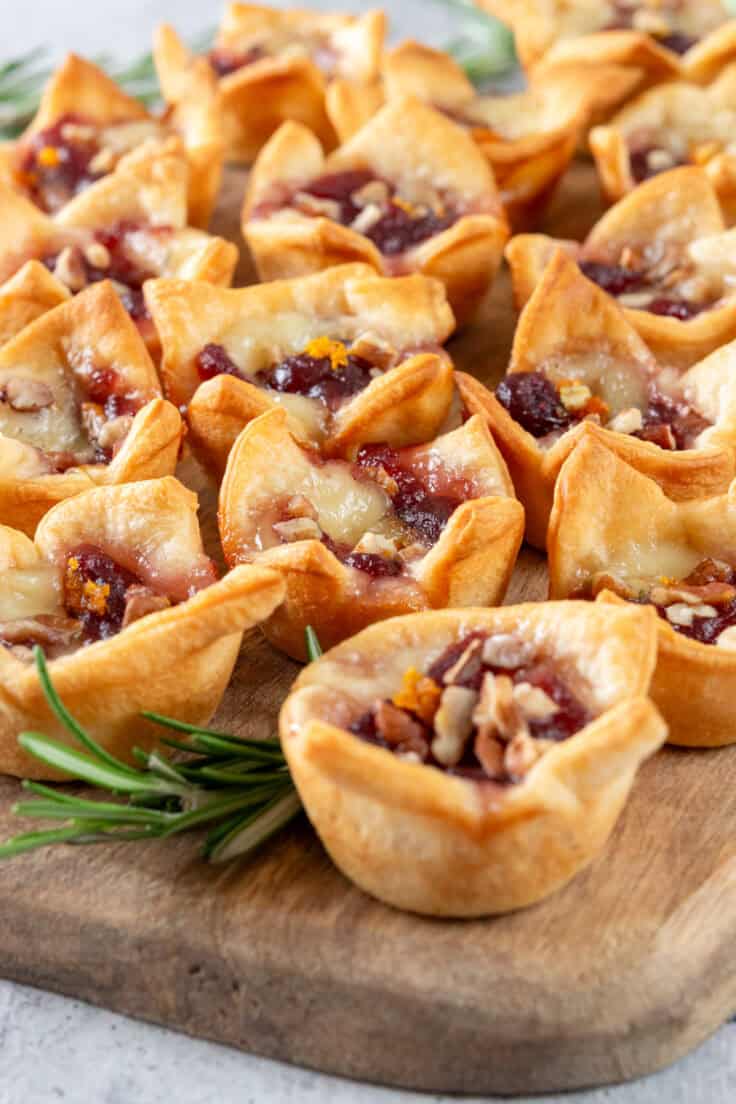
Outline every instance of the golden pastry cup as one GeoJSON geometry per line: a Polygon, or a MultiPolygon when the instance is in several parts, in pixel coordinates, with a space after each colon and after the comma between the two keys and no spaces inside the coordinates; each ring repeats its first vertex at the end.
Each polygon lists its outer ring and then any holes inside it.
{"type": "MultiPolygon", "coordinates": [[[[67,554],[83,544],[91,544],[148,579],[181,604],[142,617],[111,638],[96,642],[47,663],[56,691],[77,720],[111,754],[133,763],[133,747],[153,748],[161,731],[139,716],[142,711],[157,712],[191,724],[207,724],[222,698],[239,652],[243,631],[267,618],[283,596],[283,584],[276,573],[260,567],[242,566],[189,597],[190,588],[212,569],[203,551],[197,518],[197,497],[171,477],[133,484],[95,488],[57,505],[40,523],[34,541],[13,529],[0,527],[0,561],[3,569],[31,568],[40,563],[65,564],[67,554]]],[[[73,740],[48,708],[34,663],[22,660],[0,646],[0,771],[23,777],[59,779],[60,775],[23,751],[16,741],[20,731],[41,731],[71,745],[73,740]]]]}
{"type": "MultiPolygon", "coordinates": [[[[216,84],[229,159],[251,163],[269,138],[284,121],[298,121],[311,130],[329,147],[336,139],[324,108],[328,79],[309,56],[289,51],[265,56],[219,78],[206,58],[195,58],[170,25],[162,25],[155,34],[153,55],[165,102],[178,107],[183,96],[192,97],[191,83],[200,66],[204,66],[216,84]]],[[[386,24],[384,12],[375,9],[360,16],[315,13],[303,10],[281,11],[261,5],[232,3],[227,5],[214,47],[238,52],[271,33],[296,35],[324,34],[337,47],[338,76],[361,82],[373,81],[379,72],[386,24]]]]}
{"type": "Polygon", "coordinates": [[[662,745],[667,729],[647,695],[656,652],[656,616],[651,609],[566,601],[493,609],[433,610],[376,624],[325,654],[299,676],[281,711],[279,725],[283,749],[309,818],[337,867],[364,891],[397,908],[433,916],[474,917],[506,912],[533,904],[565,884],[601,852],[623,808],[641,763],[662,745]],[[409,666],[425,671],[450,643],[475,630],[515,634],[536,641],[540,651],[576,677],[576,688],[597,716],[571,738],[554,746],[539,760],[520,784],[505,788],[490,783],[485,787],[423,764],[409,762],[348,732],[347,727],[380,698],[391,698],[409,666]]]}
{"type": "Polygon", "coordinates": [[[221,179],[224,145],[215,83],[210,74],[199,70],[192,73],[186,95],[162,118],[148,112],[140,101],[128,95],[98,66],[70,52],[52,75],[43,92],[38,110],[26,129],[16,141],[0,144],[0,176],[12,185],[15,180],[18,162],[27,144],[36,135],[65,117],[72,117],[83,123],[102,128],[129,123],[149,123],[161,133],[154,140],[160,150],[179,150],[184,153],[189,167],[187,190],[188,224],[206,229],[214,207],[221,179]]]}
{"type": "Polygon", "coordinates": [[[161,397],[159,379],[139,333],[109,282],[104,280],[49,311],[0,348],[0,375],[12,374],[14,367],[21,364],[24,376],[44,378],[50,362],[69,377],[69,386],[74,386],[72,365],[94,351],[101,367],[110,369],[126,384],[126,393],[138,396],[144,403],[135,415],[126,438],[109,463],[83,464],[61,473],[44,473],[41,462],[34,462],[34,450],[14,438],[0,435],[0,521],[32,536],[41,518],[56,503],[100,484],[121,484],[173,474],[177,461],[182,433],[181,418],[176,408],[161,397]]]}
{"type": "MultiPolygon", "coordinates": [[[[582,439],[598,441],[660,485],[668,496],[678,501],[724,492],[736,473],[736,380],[730,360],[736,356],[736,349],[726,346],[683,374],[683,386],[692,388],[703,411],[715,423],[699,437],[697,447],[673,452],[627,434],[616,432],[586,419],[564,432],[550,448],[543,450],[536,438],[515,421],[493,393],[471,376],[456,372],[457,387],[468,411],[483,416],[507,464],[517,494],[526,511],[526,539],[538,548],[544,548],[555,486],[565,460],[582,439]]],[[[565,376],[566,357],[570,362],[569,376],[577,377],[586,353],[597,362],[605,356],[612,372],[619,362],[629,364],[647,380],[656,380],[659,365],[629,322],[630,312],[622,311],[611,297],[586,278],[563,250],[557,249],[522,313],[516,330],[508,372],[532,371],[552,365],[557,376],[565,376]]]]}
{"type": "MultiPolygon", "coordinates": [[[[627,574],[640,575],[656,576],[686,575],[698,561],[711,556],[736,563],[736,482],[722,495],[685,502],[672,502],[656,484],[597,442],[585,440],[574,451],[562,469],[557,484],[548,541],[551,599],[579,594],[595,573],[608,570],[625,581],[627,574]],[[681,560],[680,568],[672,571],[674,560],[681,560]]],[[[669,743],[692,747],[716,747],[736,743],[736,717],[733,700],[736,681],[736,650],[686,638],[664,619],[657,616],[658,657],[651,685],[651,695],[669,726],[669,743]]],[[[632,605],[606,589],[598,597],[598,603],[632,605]]]]}
{"type": "Polygon", "coordinates": [[[429,443],[424,449],[452,467],[453,475],[471,478],[479,495],[458,505],[439,538],[409,574],[368,582],[363,573],[341,562],[323,542],[309,538],[259,551],[258,519],[281,498],[309,492],[302,478],[311,462],[288,430],[285,411],[277,409],[262,414],[243,429],[230,454],[219,498],[219,528],[225,558],[230,566],[246,561],[273,568],[283,576],[286,586],[286,600],[262,628],[272,644],[299,660],[306,658],[304,631],[311,624],[324,647],[329,647],[374,621],[423,608],[499,603],[503,599],[523,536],[523,509],[515,498],[506,467],[481,419],[471,419],[464,426],[429,443]]]}
{"type": "Polygon", "coordinates": [[[530,297],[555,251],[562,247],[573,259],[616,263],[624,246],[644,250],[655,241],[684,252],[694,244],[701,270],[721,275],[724,295],[717,304],[686,320],[652,314],[643,309],[623,308],[624,315],[659,361],[686,369],[736,336],[736,298],[731,290],[730,278],[733,234],[727,230],[717,196],[706,171],[693,165],[663,173],[643,183],[613,206],[596,224],[584,242],[556,239],[540,234],[519,234],[509,242],[505,254],[511,268],[514,297],[519,310],[530,297]]]}
{"type": "Polygon", "coordinates": [[[326,157],[317,137],[299,123],[285,123],[264,147],[253,169],[242,210],[242,228],[261,280],[300,276],[350,261],[366,262],[384,275],[403,275],[413,271],[438,278],[445,286],[448,299],[458,322],[468,321],[494,280],[509,232],[490,167],[470,135],[440,113],[412,98],[402,97],[387,104],[348,141],[326,157]],[[378,176],[401,184],[403,198],[411,199],[413,189],[424,189],[429,178],[462,212],[454,224],[397,257],[384,257],[368,237],[327,217],[309,217],[290,207],[260,218],[259,209],[282,190],[330,173],[368,167],[378,176]]]}

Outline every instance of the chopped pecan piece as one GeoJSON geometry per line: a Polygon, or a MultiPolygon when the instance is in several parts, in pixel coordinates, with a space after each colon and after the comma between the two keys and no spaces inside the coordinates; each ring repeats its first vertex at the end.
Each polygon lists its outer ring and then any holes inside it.
{"type": "Polygon", "coordinates": [[[434,758],[444,766],[454,766],[461,760],[465,750],[465,746],[473,730],[473,716],[478,697],[476,692],[460,686],[447,686],[442,693],[440,704],[434,718],[435,735],[432,741],[431,748],[434,758]]]}
{"type": "Polygon", "coordinates": [[[543,749],[539,746],[539,742],[534,740],[528,733],[518,732],[506,747],[504,758],[504,766],[510,777],[519,779],[523,778],[543,754],[543,749]]]}
{"type": "Polygon", "coordinates": [[[449,686],[461,680],[467,680],[473,678],[480,671],[482,664],[482,655],[483,641],[477,638],[473,638],[456,661],[445,673],[443,677],[444,685],[449,686]]]}
{"type": "Polygon", "coordinates": [[[701,586],[711,582],[729,582],[734,574],[732,567],[727,562],[711,558],[707,558],[698,564],[694,570],[683,580],[685,584],[692,586],[701,586]]]}
{"type": "Polygon", "coordinates": [[[169,598],[164,595],[158,594],[143,584],[136,584],[129,587],[125,593],[125,608],[122,625],[122,629],[151,613],[168,608],[171,604],[169,598]]]}
{"type": "Polygon", "coordinates": [[[54,275],[73,292],[81,291],[87,285],[87,279],[83,257],[79,248],[75,246],[68,246],[63,248],[56,259],[54,267],[54,275]]]}
{"type": "Polygon", "coordinates": [[[386,341],[372,332],[364,332],[351,345],[350,352],[352,356],[365,360],[379,368],[386,370],[395,363],[397,356],[397,351],[386,341]]]}
{"type": "Polygon", "coordinates": [[[530,644],[509,634],[497,634],[486,639],[483,645],[482,658],[483,663],[489,666],[507,669],[516,669],[530,662],[533,657],[533,650],[530,644]]]}
{"type": "Polygon", "coordinates": [[[297,494],[289,499],[286,506],[286,512],[290,518],[309,518],[315,521],[318,519],[318,513],[312,502],[305,496],[301,494],[297,494]]]}
{"type": "Polygon", "coordinates": [[[712,582],[699,586],[692,586],[685,583],[666,584],[654,586],[650,593],[650,598],[653,603],[660,606],[668,606],[674,603],[685,603],[692,606],[700,605],[704,603],[717,606],[729,603],[736,597],[736,586],[722,582],[712,582]]]}
{"type": "Polygon", "coordinates": [[[133,424],[133,415],[128,414],[119,416],[103,423],[97,435],[97,440],[100,447],[106,450],[115,448],[121,444],[129,432],[133,424]]]}
{"type": "Polygon", "coordinates": [[[398,708],[389,701],[381,701],[376,704],[374,711],[375,726],[378,733],[389,746],[405,754],[414,753],[422,760],[426,759],[429,749],[422,725],[402,709],[398,708]]]}
{"type": "Polygon", "coordinates": [[[352,550],[354,554],[359,554],[376,555],[386,559],[396,559],[398,556],[398,546],[394,540],[368,530],[361,538],[352,550]]]}
{"type": "Polygon", "coordinates": [[[547,720],[559,712],[560,707],[542,688],[534,686],[527,682],[521,682],[514,685],[514,699],[521,709],[526,719],[530,721],[543,721],[547,720]]]}
{"type": "Polygon", "coordinates": [[[84,252],[85,257],[89,264],[99,269],[104,269],[109,268],[111,261],[111,256],[109,251],[105,245],[99,242],[92,242],[86,248],[84,252]]]}
{"type": "Polygon", "coordinates": [[[40,615],[33,618],[22,618],[0,623],[0,639],[11,645],[28,645],[39,644],[46,647],[71,644],[78,636],[80,631],[80,621],[59,615],[40,615]]]}
{"type": "Polygon", "coordinates": [[[639,432],[643,426],[643,416],[641,410],[635,407],[632,407],[619,412],[608,424],[607,428],[615,432],[626,434],[633,434],[639,432]]]}
{"type": "Polygon", "coordinates": [[[7,403],[14,411],[26,413],[35,413],[52,405],[54,401],[53,391],[45,383],[25,377],[12,377],[7,380],[0,390],[0,398],[7,403]]]}
{"type": "Polygon", "coordinates": [[[293,199],[294,206],[307,215],[328,218],[339,222],[341,213],[339,203],[333,200],[312,195],[305,192],[297,192],[293,199]]]}
{"type": "Polygon", "coordinates": [[[486,774],[492,778],[504,775],[504,754],[505,750],[503,744],[486,729],[479,729],[474,744],[474,751],[477,758],[486,774]]]}
{"type": "Polygon", "coordinates": [[[286,521],[278,522],[273,525],[274,530],[281,540],[287,543],[291,543],[303,540],[321,540],[322,532],[317,522],[307,517],[297,517],[286,521]]]}
{"type": "Polygon", "coordinates": [[[491,672],[486,672],[483,679],[480,695],[473,719],[479,730],[490,735],[494,735],[506,742],[510,741],[520,734],[528,734],[529,730],[524,714],[514,696],[514,684],[507,675],[495,675],[491,672]]]}

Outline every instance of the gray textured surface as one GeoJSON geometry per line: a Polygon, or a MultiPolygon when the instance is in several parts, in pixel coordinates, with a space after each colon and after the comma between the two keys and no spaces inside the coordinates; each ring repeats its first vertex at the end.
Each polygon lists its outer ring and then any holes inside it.
{"type": "MultiPolygon", "coordinates": [[[[42,1104],[59,1100],[72,1104],[246,1104],[312,1101],[327,1104],[406,1104],[410,1101],[439,1100],[358,1085],[262,1060],[126,1019],[61,998],[0,981],[0,1104],[42,1104]]],[[[25,7],[14,0],[0,0],[3,31],[1,53],[11,55],[45,42],[59,55],[72,47],[82,54],[109,51],[122,58],[139,53],[156,22],[166,19],[192,34],[216,21],[218,6],[201,0],[79,0],[70,6],[58,0],[31,0],[25,7]]],[[[587,1104],[730,1104],[736,1100],[736,1026],[726,1026],[697,1052],[668,1071],[633,1085],[564,1097],[544,1097],[547,1102],[587,1104]]],[[[385,0],[395,34],[441,43],[452,33],[453,18],[431,0],[385,0]]],[[[346,0],[309,0],[312,7],[360,10],[374,5],[346,0]]]]}

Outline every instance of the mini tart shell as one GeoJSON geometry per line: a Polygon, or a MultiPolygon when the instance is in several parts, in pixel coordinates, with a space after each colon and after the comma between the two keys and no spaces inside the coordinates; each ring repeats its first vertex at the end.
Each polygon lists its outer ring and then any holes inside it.
{"type": "Polygon", "coordinates": [[[70,293],[50,272],[41,262],[34,260],[26,262],[16,274],[0,285],[0,346],[2,346],[32,322],[48,311],[68,300],[70,293]]]}
{"type": "MultiPolygon", "coordinates": [[[[684,248],[697,239],[722,239],[724,251],[732,251],[718,199],[706,172],[699,167],[687,166],[663,173],[641,184],[617,203],[601,218],[583,243],[553,238],[540,234],[519,234],[509,242],[504,253],[511,268],[514,297],[519,310],[528,301],[556,250],[562,247],[575,261],[586,259],[615,263],[624,245],[645,248],[654,241],[666,241],[684,248]]],[[[694,317],[685,320],[657,315],[640,309],[622,308],[627,320],[644,340],[657,360],[682,368],[689,367],[720,346],[736,337],[736,296],[732,296],[719,306],[707,308],[694,317]]]]}
{"type": "MultiPolygon", "coordinates": [[[[162,25],[155,34],[153,55],[164,99],[176,108],[184,96],[192,97],[191,83],[200,65],[204,65],[216,84],[228,156],[232,160],[252,163],[265,143],[284,121],[294,120],[309,128],[329,147],[335,145],[335,136],[325,110],[325,95],[328,79],[308,56],[266,56],[218,79],[207,59],[194,57],[170,25],[162,25]]],[[[237,49],[238,39],[278,24],[296,33],[320,28],[341,35],[347,49],[346,74],[356,81],[374,81],[379,71],[385,31],[385,14],[379,10],[369,11],[362,16],[322,15],[304,11],[279,11],[259,5],[231,3],[227,7],[216,42],[216,47],[237,49]]]]}
{"type": "MultiPolygon", "coordinates": [[[[507,464],[518,496],[526,511],[526,539],[537,548],[544,548],[556,481],[567,457],[583,439],[598,441],[628,463],[658,483],[670,498],[677,500],[693,499],[724,492],[736,473],[736,391],[728,384],[732,371],[723,354],[717,352],[692,371],[699,397],[703,392],[716,404],[719,423],[709,430],[707,446],[671,452],[627,434],[613,431],[586,419],[566,431],[547,451],[512,417],[491,391],[466,373],[456,373],[457,388],[468,412],[483,415],[507,464]]],[[[565,357],[588,352],[593,356],[605,349],[612,359],[626,360],[640,367],[643,375],[656,380],[656,365],[650,353],[610,296],[584,277],[563,250],[555,252],[540,281],[523,310],[516,330],[508,374],[544,368],[546,361],[564,367],[565,357]]]]}
{"type": "Polygon", "coordinates": [[[563,77],[535,83],[522,93],[499,96],[480,96],[459,65],[448,54],[409,40],[384,55],[383,84],[363,85],[347,81],[332,81],[327,92],[328,113],[339,138],[344,143],[374,115],[386,101],[408,94],[450,115],[485,110],[489,120],[487,126],[480,120],[466,127],[492,169],[506,214],[515,230],[530,226],[540,218],[575,152],[586,119],[589,82],[563,77]],[[517,132],[513,138],[503,135],[504,124],[517,132]],[[525,120],[522,133],[514,123],[520,118],[525,120]]]}
{"type": "MultiPolygon", "coordinates": [[[[284,587],[278,575],[263,568],[243,566],[173,607],[147,615],[108,640],[99,641],[48,663],[53,684],[67,707],[85,729],[112,754],[133,763],[132,747],[153,748],[161,731],[139,716],[142,711],[158,712],[192,724],[207,724],[222,698],[239,652],[243,631],[261,622],[281,600],[284,587]]],[[[148,519],[145,547],[137,549],[152,562],[163,561],[175,548],[184,566],[202,557],[195,496],[171,477],[122,487],[96,488],[56,507],[38,527],[35,545],[14,530],[0,528],[0,560],[4,569],[52,560],[70,549],[69,541],[97,543],[111,549],[140,545],[141,520],[148,519]]],[[[63,776],[26,754],[16,742],[21,731],[42,731],[66,743],[74,742],[49,710],[34,665],[22,661],[0,646],[0,771],[22,777],[57,779],[63,776]]]]}
{"type": "MultiPolygon", "coordinates": [[[[672,503],[653,482],[635,471],[598,443],[587,440],[576,448],[562,470],[557,485],[548,538],[550,598],[562,598],[579,591],[594,572],[608,569],[620,573],[627,561],[639,555],[654,564],[659,546],[669,556],[675,547],[696,559],[711,555],[736,562],[736,482],[732,484],[727,494],[685,503],[672,503]]],[[[694,641],[677,632],[666,620],[657,616],[658,654],[651,690],[652,697],[669,725],[669,743],[694,747],[716,747],[736,743],[734,691],[736,684],[736,650],[694,641]]],[[[632,605],[614,593],[602,590],[597,602],[632,605]]]]}
{"type": "Polygon", "coordinates": [[[701,88],[689,81],[674,81],[648,90],[629,103],[609,121],[608,125],[595,127],[590,133],[589,142],[604,195],[611,202],[616,202],[638,185],[631,172],[631,159],[628,138],[645,131],[662,137],[662,145],[667,148],[670,133],[681,134],[694,150],[691,159],[703,167],[714,188],[729,225],[736,221],[736,156],[722,148],[730,143],[733,119],[736,114],[736,64],[731,63],[710,86],[701,88]]]}
{"type": "Polygon", "coordinates": [[[667,729],[646,695],[657,649],[654,611],[629,607],[610,617],[611,608],[584,603],[557,603],[502,608],[431,611],[376,624],[331,651],[301,674],[282,708],[279,725],[283,748],[308,816],[337,867],[366,892],[395,907],[434,916],[469,917],[501,913],[535,903],[566,883],[601,852],[625,803],[640,764],[662,745],[667,729]],[[599,715],[573,737],[548,750],[519,785],[503,789],[490,783],[487,788],[427,766],[400,760],[391,752],[369,744],[342,728],[378,699],[394,694],[408,665],[424,671],[453,640],[475,629],[535,637],[562,664],[594,680],[599,715]]]}
{"type": "MultiPolygon", "coordinates": [[[[435,437],[448,414],[453,395],[452,365],[440,348],[455,326],[441,283],[417,274],[393,279],[378,277],[370,265],[345,265],[309,276],[231,291],[183,281],[149,281],[145,296],[162,343],[161,372],[165,393],[177,407],[189,402],[187,414],[191,445],[205,467],[221,478],[231,446],[248,421],[278,404],[276,394],[245,380],[223,374],[199,385],[195,364],[196,356],[207,343],[228,344],[228,339],[247,341],[249,319],[255,340],[280,347],[284,357],[303,351],[292,335],[295,321],[301,317],[300,335],[340,334],[359,325],[397,349],[438,350],[416,353],[373,380],[365,390],[350,399],[326,421],[326,437],[319,442],[327,453],[345,456],[370,440],[398,446],[419,443],[435,437]],[[267,339],[262,328],[268,320],[267,339]]],[[[298,437],[308,436],[306,427],[294,416],[289,424],[298,437]]]]}
{"type": "Polygon", "coordinates": [[[14,181],[16,160],[28,140],[66,115],[79,116],[83,121],[101,127],[130,122],[150,122],[163,126],[170,136],[155,143],[162,149],[183,149],[189,165],[188,188],[188,224],[206,228],[213,210],[221,179],[224,143],[218,109],[216,83],[207,69],[192,72],[186,93],[162,120],[149,113],[137,99],[129,96],[98,66],[74,54],[69,54],[47,83],[36,114],[26,130],[17,140],[0,146],[0,175],[10,183],[14,181]]]}
{"type": "Polygon", "coordinates": [[[284,410],[266,411],[244,429],[231,450],[219,498],[219,529],[226,560],[231,566],[246,559],[280,571],[286,584],[286,601],[262,627],[271,643],[296,659],[306,659],[304,631],[311,624],[323,645],[329,647],[376,620],[423,608],[497,603],[503,600],[523,536],[523,509],[514,497],[507,469],[479,418],[457,431],[452,454],[454,464],[466,453],[465,472],[475,471],[489,489],[484,496],[463,502],[454,512],[436,544],[429,548],[412,576],[396,577],[390,586],[377,586],[367,579],[361,594],[356,592],[362,573],[340,562],[320,540],[303,540],[256,552],[242,516],[247,505],[289,494],[289,489],[276,484],[272,457],[281,456],[281,471],[296,471],[296,465],[287,459],[299,445],[288,432],[284,410]]]}
{"type": "Polygon", "coordinates": [[[343,145],[326,158],[317,138],[298,123],[285,123],[263,149],[253,169],[242,212],[242,230],[250,248],[261,280],[299,276],[349,261],[362,261],[386,276],[416,272],[436,277],[443,283],[457,321],[468,321],[495,278],[509,231],[489,164],[468,134],[442,114],[412,98],[404,96],[387,104],[343,145]],[[280,189],[306,183],[324,174],[366,167],[408,191],[428,179],[464,211],[453,225],[397,257],[384,257],[368,237],[326,217],[308,217],[290,208],[265,217],[257,217],[259,205],[270,202],[280,189]]]}
{"type": "Polygon", "coordinates": [[[14,439],[0,435],[0,524],[9,525],[32,536],[41,518],[56,503],[100,484],[122,484],[169,475],[175,471],[182,434],[182,423],[177,408],[162,398],[156,372],[139,334],[109,282],[102,282],[48,312],[28,326],[0,349],[0,370],[19,364],[28,373],[35,363],[42,363],[51,355],[56,355],[63,364],[69,356],[82,356],[90,349],[101,356],[104,366],[120,374],[135,393],[148,400],[135,414],[132,426],[119,450],[108,464],[81,465],[60,473],[25,475],[23,460],[17,456],[18,445],[14,439]]]}

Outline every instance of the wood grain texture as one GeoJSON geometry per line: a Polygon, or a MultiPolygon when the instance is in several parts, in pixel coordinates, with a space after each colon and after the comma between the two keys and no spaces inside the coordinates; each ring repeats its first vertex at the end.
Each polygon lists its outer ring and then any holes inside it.
{"type": "MultiPolygon", "coordinates": [[[[564,890],[525,912],[481,922],[432,921],[395,912],[361,894],[334,869],[303,817],[255,856],[220,870],[200,863],[192,838],[120,846],[56,850],[24,856],[0,867],[0,974],[253,1052],[356,1078],[434,1091],[520,1094],[611,1083],[654,1071],[694,1047],[736,1008],[736,977],[731,950],[736,934],[736,761],[733,750],[686,752],[668,749],[646,764],[606,853],[564,890]]],[[[251,633],[216,723],[249,735],[272,734],[278,705],[298,669],[251,633]]],[[[455,339],[454,350],[463,367],[490,381],[502,372],[514,326],[507,283],[501,281],[481,325],[455,339]]],[[[583,231],[592,214],[590,170],[577,168],[561,198],[554,226],[560,234],[583,231]]],[[[523,552],[508,601],[541,598],[545,590],[545,567],[540,555],[523,552]]],[[[0,780],[0,832],[4,838],[20,829],[8,810],[19,791],[15,781],[0,780]]]]}

